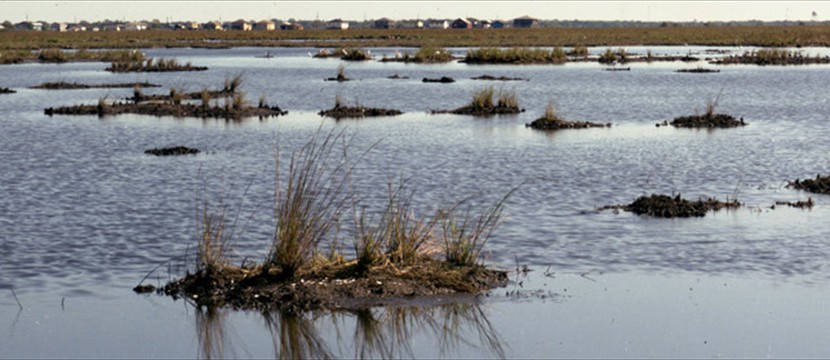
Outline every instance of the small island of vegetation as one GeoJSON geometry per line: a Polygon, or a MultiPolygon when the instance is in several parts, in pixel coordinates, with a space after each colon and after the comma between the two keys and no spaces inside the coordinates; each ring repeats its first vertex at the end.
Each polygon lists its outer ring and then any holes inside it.
{"type": "Polygon", "coordinates": [[[717,211],[723,209],[736,209],[743,205],[736,200],[723,202],[713,198],[701,199],[694,201],[681,198],[680,193],[675,196],[653,194],[650,196],[642,196],[638,198],[630,204],[626,205],[605,206],[599,210],[614,209],[619,209],[639,215],[645,215],[655,217],[667,218],[684,217],[704,217],[708,211],[717,211]]]}
{"type": "MultiPolygon", "coordinates": [[[[279,310],[298,311],[320,309],[357,309],[392,301],[400,301],[425,296],[479,293],[507,283],[507,272],[487,268],[481,262],[482,251],[493,231],[502,220],[505,201],[512,192],[478,215],[460,209],[463,203],[439,210],[433,216],[422,218],[415,215],[410,192],[402,185],[388,184],[388,200],[378,218],[369,218],[369,212],[350,192],[350,180],[355,166],[345,154],[347,147],[342,131],[318,134],[292,154],[287,173],[277,173],[274,197],[274,233],[262,263],[252,263],[249,259],[235,264],[231,256],[233,245],[241,241],[239,229],[233,229],[226,205],[212,210],[205,200],[199,209],[201,219],[195,272],[169,282],[157,292],[178,298],[185,298],[201,306],[229,306],[239,309],[279,310]],[[354,258],[346,258],[336,240],[345,214],[352,214],[354,258]],[[321,249],[330,243],[330,250],[321,249]]],[[[138,292],[151,292],[155,287],[139,284],[134,290],[138,292]]]]}
{"type": "Polygon", "coordinates": [[[817,174],[815,179],[805,179],[803,180],[797,179],[794,181],[788,183],[788,187],[815,193],[824,194],[830,194],[830,175],[822,177],[820,174],[817,174]]]}
{"type": "Polygon", "coordinates": [[[447,113],[464,115],[485,116],[498,115],[517,114],[526,111],[519,107],[518,98],[515,91],[511,91],[499,90],[497,100],[493,100],[496,98],[496,90],[492,87],[488,87],[477,91],[473,94],[473,98],[470,104],[453,110],[432,110],[433,114],[447,113]]]}
{"type": "Polygon", "coordinates": [[[550,131],[565,129],[572,129],[595,128],[610,127],[611,123],[603,124],[584,121],[571,121],[565,120],[559,117],[556,112],[554,103],[550,101],[547,106],[544,115],[530,123],[526,124],[526,126],[534,129],[550,131]]]}
{"type": "Polygon", "coordinates": [[[392,109],[374,108],[368,108],[358,104],[354,106],[345,106],[341,98],[338,94],[335,98],[335,104],[333,108],[326,110],[320,111],[318,115],[337,119],[348,118],[378,117],[383,116],[394,116],[404,114],[401,111],[392,109]]]}

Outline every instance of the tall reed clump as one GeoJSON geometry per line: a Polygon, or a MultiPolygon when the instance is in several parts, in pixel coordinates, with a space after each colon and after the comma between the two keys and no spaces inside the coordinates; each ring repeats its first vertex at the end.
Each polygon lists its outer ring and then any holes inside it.
{"type": "Polygon", "coordinates": [[[371,53],[363,49],[359,48],[342,48],[335,52],[341,54],[341,60],[352,61],[363,61],[372,59],[371,53]]]}
{"type": "Polygon", "coordinates": [[[69,60],[67,54],[59,49],[46,49],[40,51],[38,55],[38,60],[42,62],[59,63],[64,63],[69,60]]]}
{"type": "Polygon", "coordinates": [[[514,188],[492,206],[476,216],[471,214],[471,210],[467,208],[460,216],[458,211],[459,204],[443,213],[440,218],[445,259],[450,263],[461,266],[478,265],[484,247],[494,231],[504,221],[504,208],[507,200],[517,188],[514,188]]]}
{"type": "Polygon", "coordinates": [[[504,108],[518,108],[519,106],[518,97],[515,90],[499,90],[498,95],[497,107],[504,108]]]}
{"type": "Polygon", "coordinates": [[[347,188],[352,167],[347,161],[339,161],[333,156],[338,150],[338,144],[343,143],[341,151],[346,151],[347,145],[342,132],[330,132],[322,137],[318,129],[317,134],[307,143],[292,153],[288,167],[288,171],[283,178],[280,168],[279,153],[277,159],[275,183],[275,230],[265,269],[277,267],[284,278],[292,278],[300,268],[309,262],[318,246],[335,230],[339,220],[348,203],[347,188]]]}
{"type": "Polygon", "coordinates": [[[590,54],[587,47],[583,45],[579,45],[572,48],[568,53],[569,56],[578,57],[586,57],[590,54]]]}
{"type": "Polygon", "coordinates": [[[552,99],[547,104],[544,115],[544,119],[547,120],[553,121],[560,120],[556,112],[555,105],[552,99]]]}
{"type": "Polygon", "coordinates": [[[388,199],[384,210],[379,221],[373,225],[369,225],[364,213],[358,214],[355,209],[355,249],[358,259],[358,263],[363,269],[386,260],[398,265],[412,265],[426,255],[425,249],[434,239],[433,230],[438,220],[437,216],[430,219],[422,219],[415,216],[412,201],[413,192],[406,189],[405,182],[401,181],[396,188],[390,181],[387,186],[388,199]]]}
{"type": "Polygon", "coordinates": [[[418,51],[414,56],[414,62],[423,63],[439,63],[448,62],[453,59],[452,54],[447,50],[443,48],[427,47],[421,47],[418,51]]]}
{"type": "Polygon", "coordinates": [[[471,107],[475,109],[490,109],[494,107],[494,103],[493,100],[495,92],[493,87],[487,87],[476,91],[473,95],[473,99],[471,103],[471,107]]]}
{"type": "Polygon", "coordinates": [[[227,228],[226,217],[227,206],[221,204],[217,213],[210,212],[208,201],[204,200],[199,208],[197,208],[198,223],[198,233],[199,237],[197,253],[198,254],[197,271],[203,271],[209,273],[214,273],[224,268],[228,263],[228,255],[230,248],[232,236],[232,230],[227,228]]]}

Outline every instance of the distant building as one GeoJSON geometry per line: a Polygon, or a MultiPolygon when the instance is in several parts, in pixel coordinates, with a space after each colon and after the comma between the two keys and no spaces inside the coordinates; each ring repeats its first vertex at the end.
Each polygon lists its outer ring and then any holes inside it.
{"type": "Polygon", "coordinates": [[[387,29],[394,28],[395,26],[395,21],[391,19],[385,17],[374,21],[374,28],[381,29],[387,29]]]}
{"type": "Polygon", "coordinates": [[[204,30],[223,30],[223,28],[222,23],[221,23],[217,21],[211,21],[203,24],[202,24],[201,28],[204,30]]]}
{"type": "Polygon", "coordinates": [[[522,16],[524,17],[520,17],[513,20],[513,27],[518,28],[534,28],[539,26],[538,24],[538,20],[534,18],[527,16],[522,16]]]}
{"type": "Polygon", "coordinates": [[[441,29],[445,29],[449,28],[449,23],[447,20],[437,19],[428,19],[426,23],[426,27],[428,28],[441,29]]]}
{"type": "Polygon", "coordinates": [[[508,21],[504,20],[496,20],[492,22],[491,27],[495,29],[507,28],[509,25],[508,21]]]}
{"type": "Polygon", "coordinates": [[[480,20],[476,25],[477,28],[489,29],[492,25],[490,21],[486,20],[480,20]]]}
{"type": "Polygon", "coordinates": [[[251,23],[241,19],[233,22],[231,22],[229,26],[230,30],[245,31],[251,31],[252,27],[251,23]]]}
{"type": "Polygon", "coordinates": [[[397,28],[408,29],[417,29],[424,28],[424,22],[420,20],[405,20],[397,23],[397,28]]]}
{"type": "Polygon", "coordinates": [[[59,23],[58,22],[50,24],[50,29],[51,31],[62,32],[66,32],[68,27],[67,23],[59,23]]]}
{"type": "Polygon", "coordinates": [[[282,22],[279,26],[280,30],[303,30],[304,28],[303,24],[296,23],[282,22]]]}
{"type": "Polygon", "coordinates": [[[341,20],[343,19],[335,19],[326,23],[326,29],[328,29],[345,30],[349,28],[349,23],[346,21],[341,20]]]}
{"type": "Polygon", "coordinates": [[[136,22],[129,22],[124,28],[124,30],[129,31],[140,31],[147,30],[147,25],[146,23],[136,22]]]}
{"type": "Polygon", "coordinates": [[[277,28],[274,22],[269,20],[264,20],[266,21],[260,21],[254,24],[253,25],[253,30],[264,31],[273,31],[277,28]]]}
{"type": "Polygon", "coordinates": [[[462,18],[457,18],[459,19],[454,20],[450,25],[451,28],[456,29],[469,29],[473,27],[473,23],[470,21],[466,19],[462,18]]]}

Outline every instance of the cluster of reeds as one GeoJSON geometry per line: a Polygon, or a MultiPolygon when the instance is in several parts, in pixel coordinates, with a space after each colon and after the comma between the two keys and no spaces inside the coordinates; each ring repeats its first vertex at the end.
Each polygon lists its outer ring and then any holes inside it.
{"type": "Polygon", "coordinates": [[[518,97],[515,90],[505,90],[501,89],[497,92],[492,86],[477,90],[473,95],[473,98],[469,106],[474,110],[485,110],[497,108],[513,108],[518,109],[519,106],[518,97]]]}
{"type": "Polygon", "coordinates": [[[445,63],[453,60],[452,54],[444,48],[439,48],[427,46],[419,48],[417,52],[413,54],[408,51],[404,51],[403,54],[396,54],[395,59],[389,59],[385,58],[381,61],[395,61],[421,63],[445,63]]]}
{"type": "Polygon", "coordinates": [[[583,45],[579,45],[572,48],[568,53],[569,56],[578,57],[586,57],[590,54],[587,47],[583,45]]]}
{"type": "Polygon", "coordinates": [[[361,61],[370,60],[372,57],[370,52],[361,48],[340,48],[334,53],[339,55],[341,60],[352,61],[361,61]]]}
{"type": "MultiPolygon", "coordinates": [[[[343,131],[331,131],[325,134],[318,130],[317,134],[291,154],[286,173],[282,172],[278,153],[276,170],[274,200],[274,214],[275,226],[268,253],[262,268],[263,272],[276,273],[287,279],[293,278],[298,272],[320,265],[319,261],[344,262],[342,255],[337,251],[340,228],[348,210],[352,209],[355,260],[363,270],[384,264],[413,265],[426,258],[431,258],[443,248],[445,260],[454,265],[469,266],[479,264],[482,249],[494,229],[502,220],[505,201],[512,191],[484,213],[474,216],[469,206],[462,212],[458,210],[467,203],[462,201],[446,209],[439,210],[431,217],[416,217],[412,204],[413,192],[407,190],[402,180],[398,185],[388,184],[388,200],[378,219],[373,218],[367,208],[361,206],[351,190],[351,179],[355,165],[348,157],[348,142],[343,131]],[[320,260],[320,246],[329,244],[333,250],[327,260],[320,260]]],[[[215,268],[227,265],[229,244],[236,240],[228,229],[224,214],[226,209],[222,206],[218,214],[213,215],[201,209],[199,269],[215,268]]]]}
{"type": "Polygon", "coordinates": [[[29,51],[25,50],[0,50],[0,64],[16,64],[32,58],[33,54],[29,51]]]}
{"type": "Polygon", "coordinates": [[[567,55],[561,47],[556,47],[551,50],[536,48],[509,48],[505,49],[488,47],[469,50],[464,60],[465,63],[480,64],[539,64],[546,63],[561,64],[567,62],[567,55]]]}
{"type": "Polygon", "coordinates": [[[557,114],[554,102],[551,99],[546,106],[543,118],[550,121],[555,121],[560,120],[560,119],[557,114]]]}
{"type": "Polygon", "coordinates": [[[629,56],[623,48],[618,48],[616,51],[609,48],[602,54],[601,54],[598,60],[599,63],[604,63],[608,64],[613,63],[624,63],[629,60],[629,56]]]}
{"type": "Polygon", "coordinates": [[[797,51],[791,51],[783,49],[760,49],[752,51],[747,51],[740,55],[736,55],[725,57],[715,62],[721,64],[743,64],[766,65],[796,65],[809,64],[830,63],[830,57],[813,56],[815,57],[806,56],[802,53],[797,51]]]}
{"type": "Polygon", "coordinates": [[[133,58],[119,59],[110,63],[110,67],[106,68],[105,71],[118,72],[161,72],[184,71],[200,71],[207,70],[207,67],[194,66],[189,62],[182,64],[178,62],[175,58],[171,58],[167,59],[163,58],[153,59],[155,58],[149,58],[142,60],[137,57],[133,58]]]}
{"type": "Polygon", "coordinates": [[[39,61],[43,62],[54,63],[66,63],[69,59],[66,53],[59,49],[44,49],[39,52],[37,57],[39,61]]]}

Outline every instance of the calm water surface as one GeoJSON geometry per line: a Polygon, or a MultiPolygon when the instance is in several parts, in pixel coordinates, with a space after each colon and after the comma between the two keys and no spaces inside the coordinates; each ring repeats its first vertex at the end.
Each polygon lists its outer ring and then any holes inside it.
{"type": "MultiPolygon", "coordinates": [[[[611,72],[594,63],[541,66],[420,65],[372,62],[344,63],[351,83],[324,82],[342,61],[308,58],[309,49],[238,49],[224,50],[169,49],[145,51],[152,56],[174,57],[211,68],[204,73],[110,74],[102,63],[0,66],[0,86],[18,89],[18,94],[0,96],[0,337],[1,357],[270,357],[274,356],[395,357],[762,357],[825,357],[830,355],[827,292],[830,288],[830,199],[785,188],[786,181],[827,173],[830,162],[827,86],[830,76],[826,66],[775,67],[725,66],[716,74],[680,74],[672,71],[706,64],[660,63],[630,65],[631,71],[611,72]],[[164,297],[135,295],[129,290],[159,263],[193,250],[197,199],[221,199],[240,212],[247,235],[237,246],[238,257],[262,258],[271,228],[270,207],[276,152],[285,157],[321,128],[345,131],[354,157],[370,149],[358,164],[354,185],[369,206],[382,207],[387,181],[407,177],[418,212],[426,213],[471,196],[483,207],[523,183],[507,204],[508,219],[487,245],[487,263],[510,270],[520,263],[536,270],[486,297],[454,305],[438,298],[420,306],[393,306],[357,313],[270,314],[198,310],[164,297]],[[261,96],[291,113],[277,119],[240,122],[136,116],[98,117],[44,116],[43,108],[131,97],[132,89],[52,91],[26,89],[46,81],[94,83],[149,81],[164,87],[145,91],[164,93],[172,86],[188,91],[221,86],[225,78],[241,73],[246,77],[242,88],[253,103],[261,96]],[[679,193],[686,197],[737,197],[747,207],[695,219],[654,219],[593,209],[652,193],[679,193]],[[429,110],[460,107],[469,101],[474,90],[487,86],[516,91],[525,114],[488,118],[428,114],[429,110]],[[701,110],[720,93],[718,110],[744,118],[750,126],[716,131],[657,128],[653,124],[701,110]],[[523,126],[542,114],[550,99],[564,118],[614,123],[613,128],[541,133],[523,126]],[[315,113],[332,106],[338,94],[348,103],[405,110],[403,116],[334,122],[315,113]],[[160,158],[144,155],[144,149],[177,145],[203,149],[198,156],[160,158]],[[817,204],[809,211],[770,206],[777,200],[806,200],[810,195],[817,204]],[[482,82],[469,79],[480,74],[529,78],[527,82],[482,82]],[[424,84],[421,77],[454,76],[454,84],[424,84]],[[269,50],[276,58],[256,58],[269,50]],[[396,73],[410,80],[389,80],[396,73]],[[24,307],[20,312],[11,288],[24,307]]],[[[185,270],[176,262],[153,273],[148,281],[161,284],[185,270]]],[[[705,48],[653,48],[656,54],[702,52],[705,48]]],[[[371,49],[377,55],[394,53],[396,49],[371,49]]],[[[827,49],[805,49],[823,55],[827,49]]]]}

